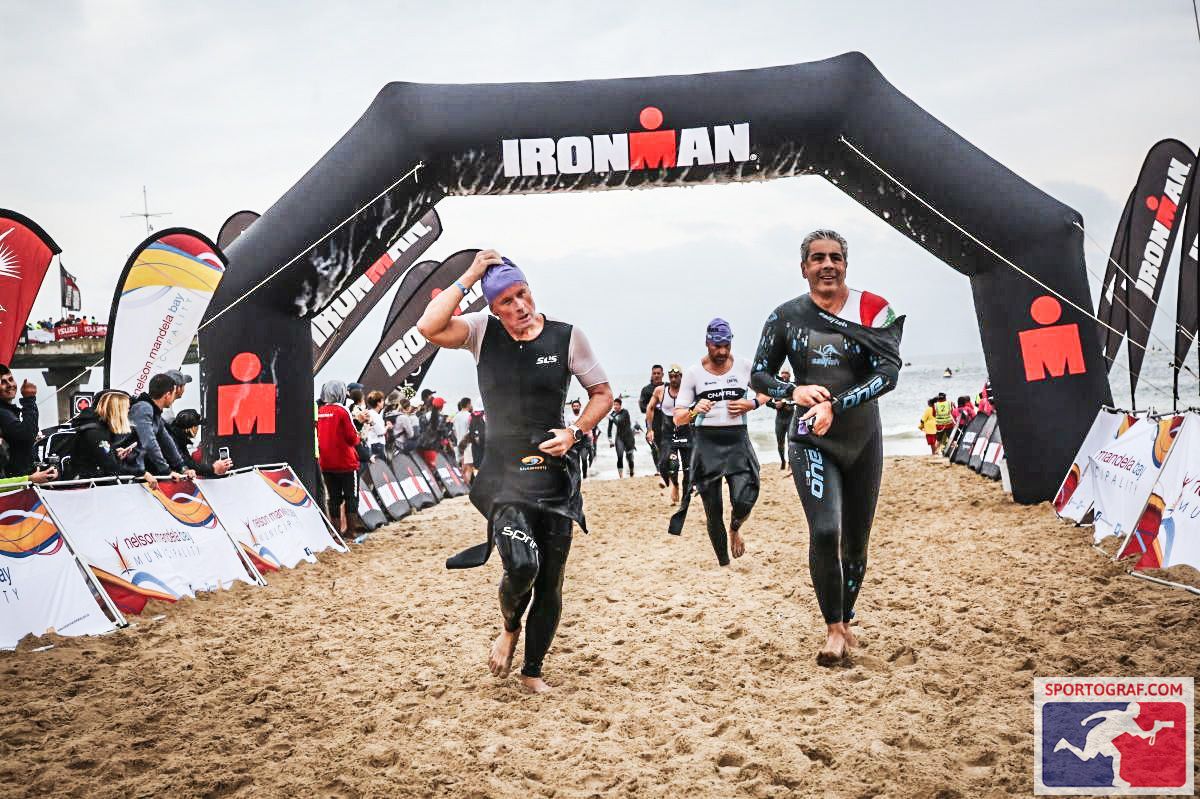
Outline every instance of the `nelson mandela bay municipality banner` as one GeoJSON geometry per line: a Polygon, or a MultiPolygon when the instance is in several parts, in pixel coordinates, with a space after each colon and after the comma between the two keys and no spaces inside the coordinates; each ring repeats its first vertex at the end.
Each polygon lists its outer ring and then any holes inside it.
{"type": "Polygon", "coordinates": [[[157,373],[180,368],[227,265],[225,258],[218,248],[201,233],[183,228],[173,228],[155,233],[138,246],[128,260],[116,290],[110,315],[105,363],[105,387],[126,391],[135,396],[145,390],[151,376],[157,373]]]}

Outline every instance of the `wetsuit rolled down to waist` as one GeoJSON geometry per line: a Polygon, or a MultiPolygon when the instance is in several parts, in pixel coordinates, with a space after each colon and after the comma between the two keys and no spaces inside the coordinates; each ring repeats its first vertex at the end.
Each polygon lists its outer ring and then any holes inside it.
{"type": "Polygon", "coordinates": [[[809,568],[821,610],[827,625],[850,621],[866,568],[868,539],[878,499],[882,468],[882,427],[876,400],[895,386],[901,364],[899,349],[904,317],[896,317],[885,300],[871,293],[853,291],[840,317],[824,311],[806,294],[782,304],[767,319],[754,361],[753,387],[775,399],[788,399],[797,385],[822,385],[832,394],[833,422],[824,436],[813,435],[801,419],[809,409],[799,405],[793,414],[789,434],[789,459],[810,532],[809,568]],[[785,358],[790,362],[795,383],[784,383],[775,376],[785,358]]]}
{"type": "Polygon", "coordinates": [[[691,458],[693,425],[675,425],[672,418],[677,407],[678,394],[672,396],[669,387],[664,389],[659,406],[663,418],[660,448],[660,474],[670,483],[679,484],[679,477],[681,470],[683,478],[682,486],[683,496],[687,496],[690,490],[691,458]]]}
{"type": "Polygon", "coordinates": [[[450,569],[478,567],[488,560],[493,547],[499,550],[504,569],[499,592],[505,627],[510,633],[521,629],[523,615],[529,611],[525,626],[525,659],[522,675],[540,678],[543,659],[553,639],[561,613],[561,593],[574,522],[587,532],[581,493],[580,446],[573,447],[562,457],[554,457],[537,449],[551,429],[564,428],[563,407],[572,374],[587,386],[607,381],[585,340],[571,325],[546,317],[542,333],[532,341],[514,341],[495,317],[483,312],[459,316],[472,330],[462,347],[475,351],[481,398],[489,416],[487,455],[471,488],[470,500],[488,521],[487,541],[450,557],[445,564],[450,569]]]}
{"type": "MultiPolygon", "coordinates": [[[[728,484],[732,509],[731,525],[735,531],[751,513],[759,495],[759,463],[748,434],[746,414],[732,415],[726,407],[729,400],[748,398],[749,391],[750,361],[730,355],[735,363],[724,375],[713,375],[699,363],[686,370],[676,402],[680,406],[690,406],[704,398],[715,404],[709,413],[695,417],[692,423],[690,479],[692,487],[700,496],[705,509],[707,531],[719,563],[723,566],[729,565],[728,535],[723,516],[722,479],[728,484]]],[[[690,493],[682,497],[680,509],[670,518],[668,533],[679,535],[682,531],[690,503],[690,493]]]]}

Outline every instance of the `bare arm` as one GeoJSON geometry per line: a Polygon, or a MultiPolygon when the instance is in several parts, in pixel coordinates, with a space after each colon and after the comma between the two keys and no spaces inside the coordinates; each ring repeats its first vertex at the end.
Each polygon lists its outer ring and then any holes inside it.
{"type": "MultiPolygon", "coordinates": [[[[575,424],[582,431],[587,432],[596,427],[613,406],[613,396],[609,383],[603,382],[586,388],[589,398],[587,403],[575,424]]],[[[555,429],[551,431],[555,437],[539,445],[540,450],[556,457],[562,457],[575,443],[573,432],[567,429],[555,429]]]]}
{"type": "Polygon", "coordinates": [[[654,414],[662,400],[665,384],[655,388],[647,405],[645,418],[646,422],[647,439],[653,443],[653,422],[654,414]]]}
{"type": "MultiPolygon", "coordinates": [[[[462,346],[468,338],[469,330],[467,323],[455,317],[454,313],[463,297],[462,291],[455,285],[439,294],[429,304],[417,324],[418,331],[430,342],[440,347],[455,348],[462,346]]],[[[468,289],[481,279],[485,271],[490,267],[501,263],[501,256],[494,250],[481,250],[475,257],[471,265],[458,281],[468,289]]]]}

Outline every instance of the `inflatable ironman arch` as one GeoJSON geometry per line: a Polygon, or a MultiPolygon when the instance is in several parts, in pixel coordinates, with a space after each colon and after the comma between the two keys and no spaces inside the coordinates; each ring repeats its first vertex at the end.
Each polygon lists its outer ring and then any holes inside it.
{"type": "MultiPolygon", "coordinates": [[[[312,361],[308,318],[328,304],[339,289],[382,257],[408,227],[445,196],[612,189],[763,180],[809,174],[821,176],[970,280],[985,356],[1003,426],[1015,500],[1031,504],[1051,498],[1100,405],[1111,400],[1094,321],[1012,269],[926,207],[843,143],[843,137],[907,187],[992,248],[1081,308],[1091,308],[1078,213],[1037,189],[954,133],[889,84],[862,53],[850,53],[814,63],[711,74],[570,82],[462,85],[389,83],[341,140],[228,248],[230,264],[209,312],[221,310],[299,254],[305,255],[201,332],[202,378],[210,448],[229,446],[237,464],[289,461],[311,489],[315,480],[312,361]]],[[[763,294],[763,316],[785,297],[763,294]]]]}

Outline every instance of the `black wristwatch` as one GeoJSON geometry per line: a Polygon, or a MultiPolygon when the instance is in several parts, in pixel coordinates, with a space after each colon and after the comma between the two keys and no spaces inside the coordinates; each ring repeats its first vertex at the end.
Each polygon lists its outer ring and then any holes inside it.
{"type": "Polygon", "coordinates": [[[585,438],[586,435],[583,430],[573,423],[566,428],[572,432],[574,441],[578,443],[582,442],[585,438]]]}

